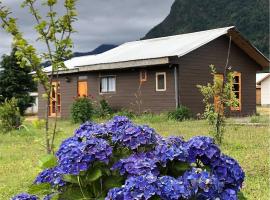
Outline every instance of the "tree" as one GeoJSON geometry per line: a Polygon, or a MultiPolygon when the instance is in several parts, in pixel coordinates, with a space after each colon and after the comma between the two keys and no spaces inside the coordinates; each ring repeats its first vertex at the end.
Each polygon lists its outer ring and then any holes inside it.
{"type": "Polygon", "coordinates": [[[71,35],[74,31],[72,24],[76,19],[76,7],[75,9],[76,0],[66,0],[59,3],[64,6],[65,13],[62,15],[56,12],[55,8],[58,3],[58,0],[46,0],[42,2],[42,6],[46,8],[48,11],[45,16],[42,16],[37,8],[37,4],[41,1],[35,0],[24,0],[22,4],[23,8],[27,7],[36,23],[34,28],[38,35],[37,40],[43,43],[47,50],[43,52],[38,53],[35,47],[26,40],[18,28],[17,23],[17,19],[11,16],[10,9],[4,6],[0,0],[0,18],[2,22],[1,24],[4,29],[13,36],[13,44],[16,48],[16,52],[15,54],[21,67],[29,67],[31,71],[35,71],[34,77],[42,86],[45,92],[44,97],[46,98],[47,106],[45,132],[45,138],[47,153],[51,153],[54,152],[54,142],[57,126],[57,113],[55,117],[54,124],[50,127],[49,112],[50,96],[52,88],[52,83],[54,79],[58,80],[58,70],[65,70],[64,60],[65,60],[71,57],[73,44],[71,39],[71,35]],[[43,71],[42,63],[49,61],[52,67],[52,71],[48,74],[43,71]],[[49,130],[52,126],[52,131],[49,130]]]}
{"type": "Polygon", "coordinates": [[[218,78],[216,70],[214,65],[210,65],[211,73],[213,77],[213,83],[208,83],[206,86],[198,85],[198,87],[203,96],[203,101],[205,105],[204,117],[206,118],[212,127],[212,131],[210,133],[214,136],[215,140],[218,144],[222,144],[225,127],[226,111],[232,107],[236,107],[239,103],[234,94],[233,89],[233,79],[234,77],[233,72],[229,71],[226,66],[223,74],[222,74],[224,78],[218,78]]]}
{"type": "Polygon", "coordinates": [[[18,103],[19,110],[21,115],[23,115],[26,109],[31,106],[34,101],[34,98],[30,96],[30,92],[36,91],[36,84],[30,74],[31,70],[28,66],[24,67],[23,68],[19,66],[18,61],[15,55],[17,49],[13,49],[10,55],[4,55],[0,64],[2,71],[0,71],[0,102],[5,102],[5,100],[9,100],[14,97],[17,99],[18,103]]]}

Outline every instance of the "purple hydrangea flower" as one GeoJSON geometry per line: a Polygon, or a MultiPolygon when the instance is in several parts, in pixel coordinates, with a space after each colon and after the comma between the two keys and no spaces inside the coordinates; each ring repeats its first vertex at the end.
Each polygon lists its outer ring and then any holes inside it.
{"type": "Polygon", "coordinates": [[[60,187],[65,185],[65,181],[62,180],[62,174],[59,172],[57,167],[54,168],[46,169],[39,174],[34,182],[36,184],[47,183],[51,184],[52,187],[59,186],[61,186],[60,187]]]}
{"type": "Polygon", "coordinates": [[[26,193],[22,193],[20,194],[19,194],[11,198],[11,200],[38,200],[39,198],[37,196],[28,194],[26,193]]]}
{"type": "Polygon", "coordinates": [[[149,153],[135,153],[137,154],[133,154],[127,158],[123,159],[122,159],[115,164],[113,165],[112,170],[116,170],[117,169],[119,170],[121,175],[127,174],[130,176],[137,176],[146,174],[151,172],[152,174],[156,175],[160,174],[159,173],[156,163],[157,162],[153,154],[149,153]]]}

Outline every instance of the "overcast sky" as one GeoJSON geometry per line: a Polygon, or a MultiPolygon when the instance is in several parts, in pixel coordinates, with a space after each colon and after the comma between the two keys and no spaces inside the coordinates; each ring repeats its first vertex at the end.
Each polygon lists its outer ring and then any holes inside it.
{"type": "MultiPolygon", "coordinates": [[[[174,0],[79,0],[77,4],[78,15],[78,23],[77,21],[74,28],[78,31],[73,35],[74,47],[74,51],[79,51],[81,52],[90,51],[101,44],[120,44],[127,41],[137,40],[145,35],[151,28],[159,23],[169,14],[170,8],[174,0]]],[[[39,50],[41,50],[45,47],[35,41],[35,36],[33,28],[33,21],[26,8],[20,8],[20,4],[21,0],[2,0],[3,4],[7,5],[13,11],[13,15],[18,18],[18,23],[26,38],[36,45],[39,50]]],[[[11,37],[8,35],[0,28],[0,56],[5,53],[10,53],[11,37]]],[[[62,8],[57,9],[60,13],[62,8]]],[[[63,2],[63,0],[59,0],[59,2],[63,2]]]]}

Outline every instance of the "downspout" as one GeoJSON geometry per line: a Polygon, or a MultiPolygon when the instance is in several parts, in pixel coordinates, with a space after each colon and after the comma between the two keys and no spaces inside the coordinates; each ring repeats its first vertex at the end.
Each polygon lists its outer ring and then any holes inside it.
{"type": "Polygon", "coordinates": [[[174,76],[175,92],[175,107],[178,108],[179,106],[179,82],[178,69],[178,65],[174,65],[174,76]]]}

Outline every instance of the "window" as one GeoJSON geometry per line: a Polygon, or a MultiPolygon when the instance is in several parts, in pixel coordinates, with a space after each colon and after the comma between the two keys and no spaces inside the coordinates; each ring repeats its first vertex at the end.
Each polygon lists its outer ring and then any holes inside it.
{"type": "Polygon", "coordinates": [[[106,93],[115,92],[116,90],[116,77],[114,76],[109,76],[105,77],[101,77],[100,82],[100,92],[102,93],[106,93]]]}
{"type": "Polygon", "coordinates": [[[60,82],[52,82],[52,85],[50,97],[51,97],[50,99],[49,112],[49,116],[55,116],[61,113],[61,99],[60,86],[60,82]]]}
{"type": "Polygon", "coordinates": [[[144,82],[147,81],[147,71],[145,70],[141,70],[140,73],[140,82],[144,82]]]}
{"type": "Polygon", "coordinates": [[[88,96],[88,92],[87,81],[83,80],[85,81],[78,81],[78,97],[87,97],[88,96]]]}
{"type": "Polygon", "coordinates": [[[238,106],[236,107],[231,107],[231,110],[236,110],[240,111],[241,109],[241,73],[237,72],[234,72],[234,78],[233,87],[233,91],[238,102],[238,106]]]}
{"type": "Polygon", "coordinates": [[[166,72],[158,72],[160,73],[156,73],[156,91],[166,91],[166,72]]]}

